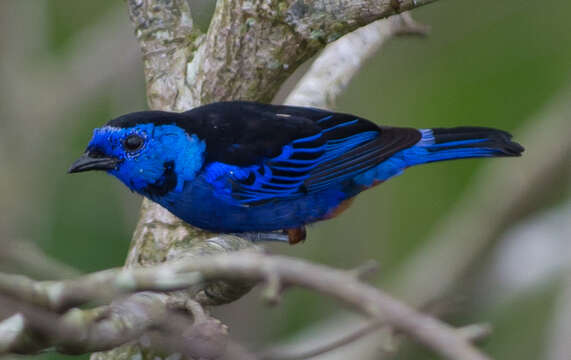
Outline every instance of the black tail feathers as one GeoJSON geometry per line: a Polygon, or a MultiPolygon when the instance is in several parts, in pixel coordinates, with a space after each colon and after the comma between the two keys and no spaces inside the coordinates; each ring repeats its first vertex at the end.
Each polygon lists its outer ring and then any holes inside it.
{"type": "Polygon", "coordinates": [[[441,151],[451,149],[460,149],[465,148],[468,153],[470,148],[475,149],[487,149],[493,152],[492,156],[505,156],[507,157],[520,156],[524,149],[520,144],[511,140],[512,135],[505,131],[492,128],[482,127],[457,127],[453,128],[435,128],[431,129],[434,137],[434,142],[433,151],[441,151]]]}

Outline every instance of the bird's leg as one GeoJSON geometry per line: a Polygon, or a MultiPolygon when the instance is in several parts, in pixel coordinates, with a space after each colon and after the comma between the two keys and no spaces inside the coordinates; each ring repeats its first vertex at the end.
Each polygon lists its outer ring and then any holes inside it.
{"type": "Polygon", "coordinates": [[[300,228],[289,229],[281,231],[265,232],[252,232],[236,233],[235,235],[245,238],[253,242],[287,242],[292,245],[304,241],[306,238],[306,232],[305,227],[298,227],[300,228]]]}
{"type": "Polygon", "coordinates": [[[243,233],[236,233],[235,235],[249,240],[253,242],[289,242],[289,238],[287,233],[281,232],[245,232],[243,233]]]}

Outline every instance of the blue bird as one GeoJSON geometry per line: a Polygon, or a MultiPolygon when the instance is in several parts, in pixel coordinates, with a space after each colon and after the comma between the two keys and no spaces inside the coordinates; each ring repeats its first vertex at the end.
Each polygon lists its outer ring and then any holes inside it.
{"type": "Polygon", "coordinates": [[[154,111],[136,112],[121,116],[96,129],[86,151],[69,169],[70,173],[92,170],[103,170],[118,178],[130,189],[161,205],[189,224],[211,231],[229,233],[271,234],[266,239],[282,239],[294,243],[305,239],[305,225],[334,217],[346,209],[357,194],[402,173],[407,167],[438,161],[466,158],[485,157],[520,156],[524,149],[505,131],[481,127],[467,127],[420,129],[380,126],[357,116],[312,108],[270,105],[250,102],[235,101],[209,104],[181,113],[154,111]]]}

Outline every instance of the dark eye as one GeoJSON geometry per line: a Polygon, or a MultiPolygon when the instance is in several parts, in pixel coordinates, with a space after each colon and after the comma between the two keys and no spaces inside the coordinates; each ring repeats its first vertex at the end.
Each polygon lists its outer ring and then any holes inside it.
{"type": "Polygon", "coordinates": [[[129,135],[123,142],[123,145],[126,150],[130,152],[133,152],[140,149],[142,146],[144,141],[143,138],[138,135],[134,134],[131,134],[133,135],[129,135]]]}

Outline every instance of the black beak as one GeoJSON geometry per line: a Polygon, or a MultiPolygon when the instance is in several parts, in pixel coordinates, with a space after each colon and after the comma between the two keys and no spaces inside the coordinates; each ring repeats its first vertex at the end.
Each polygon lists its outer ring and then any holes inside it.
{"type": "Polygon", "coordinates": [[[86,152],[76,161],[72,164],[67,173],[74,173],[92,170],[110,170],[115,169],[120,162],[120,160],[112,157],[102,157],[100,156],[94,157],[88,152],[86,152]]]}

